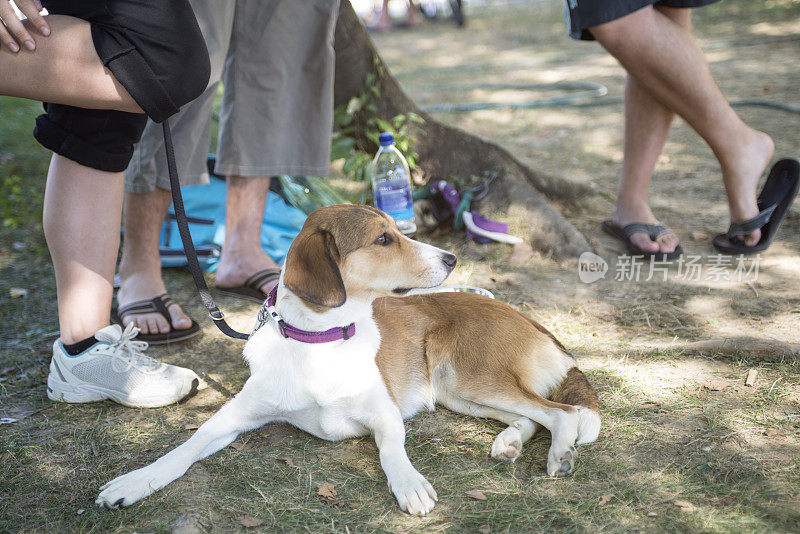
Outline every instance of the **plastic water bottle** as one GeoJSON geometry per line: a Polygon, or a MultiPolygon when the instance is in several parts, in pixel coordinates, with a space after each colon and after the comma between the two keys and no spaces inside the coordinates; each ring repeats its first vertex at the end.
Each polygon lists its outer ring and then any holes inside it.
{"type": "Polygon", "coordinates": [[[379,135],[380,148],[371,164],[371,174],[375,206],[394,218],[400,231],[406,234],[413,234],[417,228],[414,217],[410,176],[408,164],[403,156],[394,145],[393,133],[384,132],[379,135]]]}

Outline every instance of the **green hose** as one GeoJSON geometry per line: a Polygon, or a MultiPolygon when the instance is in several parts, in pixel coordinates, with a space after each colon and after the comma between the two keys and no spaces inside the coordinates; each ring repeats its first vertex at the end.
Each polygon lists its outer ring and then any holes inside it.
{"type": "MultiPolygon", "coordinates": [[[[461,113],[482,110],[521,109],[528,109],[552,107],[572,107],[579,108],[621,104],[624,100],[620,97],[605,97],[609,91],[604,85],[592,82],[557,82],[544,84],[448,84],[429,86],[418,86],[418,88],[437,91],[442,90],[470,90],[477,89],[543,91],[548,90],[575,91],[564,95],[515,103],[478,102],[472,103],[443,103],[420,106],[421,111],[432,113],[461,113]]],[[[747,99],[729,102],[732,107],[761,107],[800,115],[800,107],[789,105],[767,100],[753,99],[747,99]]]]}

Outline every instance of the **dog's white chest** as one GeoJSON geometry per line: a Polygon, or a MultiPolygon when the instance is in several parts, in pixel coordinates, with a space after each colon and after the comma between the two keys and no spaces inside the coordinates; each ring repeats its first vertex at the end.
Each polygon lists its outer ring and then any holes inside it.
{"type": "Polygon", "coordinates": [[[385,389],[375,359],[380,340],[377,328],[362,328],[357,337],[350,340],[316,344],[301,343],[280,337],[270,327],[264,327],[253,336],[245,348],[245,355],[251,367],[252,379],[258,383],[262,402],[286,415],[290,423],[290,415],[307,417],[314,412],[319,420],[317,427],[336,435],[336,421],[343,418],[343,414],[354,403],[358,404],[358,400],[375,394],[376,389],[385,389]]]}

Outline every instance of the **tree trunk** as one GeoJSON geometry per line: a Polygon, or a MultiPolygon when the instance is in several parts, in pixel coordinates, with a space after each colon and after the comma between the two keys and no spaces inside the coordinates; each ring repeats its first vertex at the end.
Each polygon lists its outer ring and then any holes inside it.
{"type": "Polygon", "coordinates": [[[537,172],[522,164],[507,151],[494,143],[441,123],[419,109],[405,93],[383,63],[365,29],[348,0],[342,0],[335,35],[336,62],[334,99],[337,106],[348,101],[363,92],[365,76],[371,71],[378,77],[382,95],[376,104],[380,118],[389,119],[401,113],[413,112],[424,118],[425,123],[421,125],[416,148],[419,165],[426,177],[443,178],[454,174],[461,176],[481,175],[486,171],[499,171],[499,176],[493,183],[489,194],[481,202],[485,209],[505,211],[524,222],[531,245],[539,251],[552,254],[557,259],[573,258],[590,249],[585,237],[554,208],[545,195],[555,200],[572,201],[592,192],[588,187],[537,172]],[[375,68],[376,62],[384,67],[379,70],[375,68]]]}

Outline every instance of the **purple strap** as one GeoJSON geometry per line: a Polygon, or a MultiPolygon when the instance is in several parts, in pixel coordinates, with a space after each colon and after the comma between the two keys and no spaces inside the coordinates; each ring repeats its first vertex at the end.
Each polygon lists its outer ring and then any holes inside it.
{"type": "MultiPolygon", "coordinates": [[[[475,211],[471,212],[474,224],[482,229],[493,232],[507,234],[509,233],[509,224],[500,222],[489,219],[482,216],[475,211]]],[[[475,239],[476,242],[485,243],[491,242],[492,240],[486,237],[473,233],[467,227],[466,232],[467,237],[475,239]]]]}
{"type": "MultiPolygon", "coordinates": [[[[443,180],[439,180],[432,184],[432,189],[439,192],[449,205],[453,214],[457,214],[461,199],[455,187],[443,180]]],[[[509,234],[509,224],[503,223],[486,218],[477,213],[477,211],[472,211],[473,222],[480,228],[497,233],[509,234]]],[[[493,241],[491,239],[474,233],[467,228],[466,233],[467,238],[473,239],[479,243],[488,243],[493,241]]]]}
{"type": "MultiPolygon", "coordinates": [[[[345,327],[337,327],[321,332],[305,331],[286,324],[284,320],[278,316],[276,320],[279,330],[284,337],[289,338],[306,343],[323,343],[341,340],[347,340],[355,335],[355,324],[353,323],[345,327]]],[[[277,286],[271,290],[268,296],[267,303],[269,307],[274,307],[277,300],[277,286]]]]}
{"type": "Polygon", "coordinates": [[[443,180],[438,181],[433,183],[432,189],[439,192],[447,202],[449,205],[454,215],[457,212],[461,199],[455,187],[443,180]]]}

